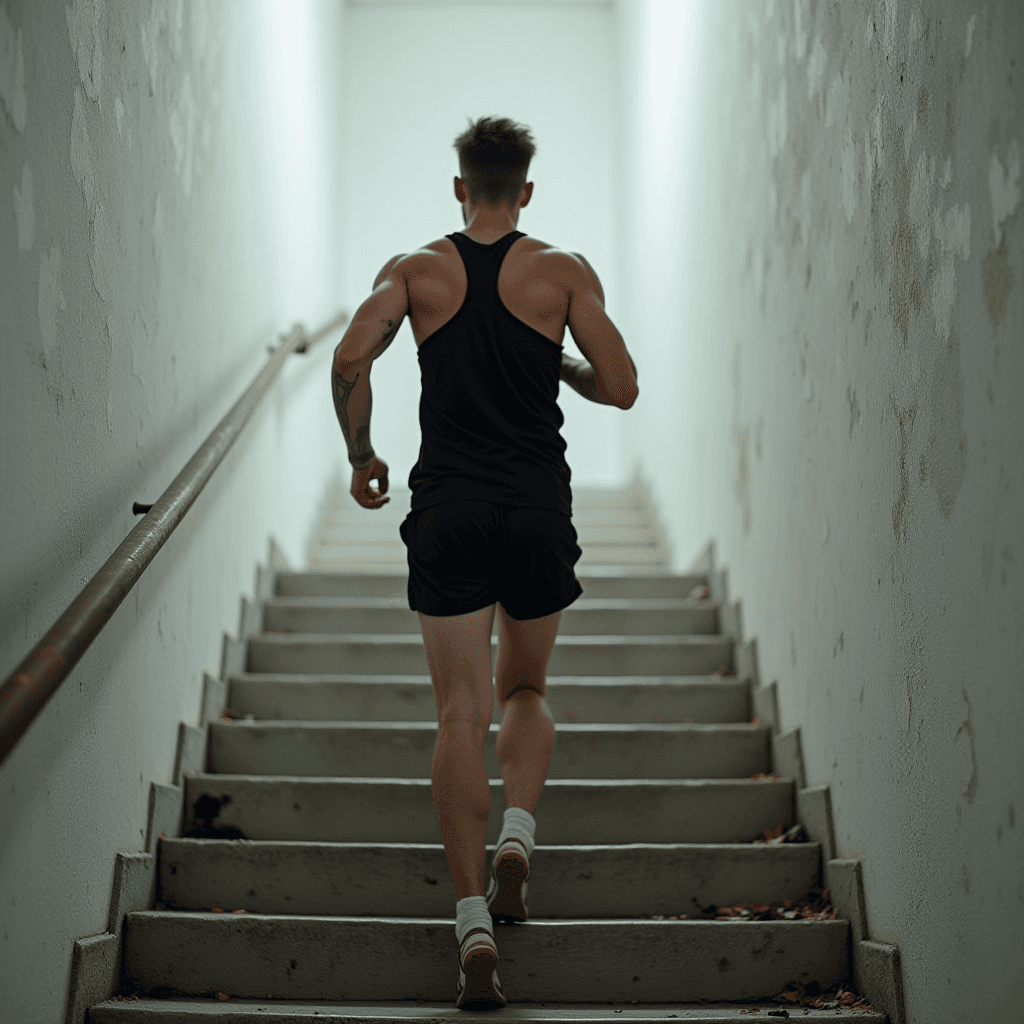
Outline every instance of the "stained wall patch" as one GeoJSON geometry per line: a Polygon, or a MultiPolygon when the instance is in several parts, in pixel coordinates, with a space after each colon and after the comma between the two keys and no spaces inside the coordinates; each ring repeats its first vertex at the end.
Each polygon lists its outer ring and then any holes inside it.
{"type": "Polygon", "coordinates": [[[15,29],[8,16],[5,7],[0,6],[0,99],[14,127],[20,132],[24,130],[27,119],[27,98],[25,88],[25,74],[22,32],[20,28],[15,29]]]}
{"type": "Polygon", "coordinates": [[[33,190],[33,180],[30,166],[27,162],[23,168],[21,187],[16,183],[13,188],[14,205],[17,228],[19,251],[26,252],[32,248],[35,230],[35,216],[33,190]]]}

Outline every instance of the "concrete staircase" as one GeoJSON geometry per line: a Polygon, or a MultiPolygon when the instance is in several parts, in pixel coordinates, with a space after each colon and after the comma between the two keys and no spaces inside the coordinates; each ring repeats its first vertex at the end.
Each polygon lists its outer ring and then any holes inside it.
{"type": "MultiPolygon", "coordinates": [[[[584,554],[576,569],[585,594],[565,612],[549,666],[548,703],[556,721],[557,741],[537,819],[537,844],[531,862],[529,923],[495,928],[507,1008],[479,1013],[456,1010],[455,892],[431,795],[431,760],[437,733],[435,705],[417,617],[407,606],[405,552],[397,527],[409,508],[407,490],[380,511],[361,510],[345,493],[336,495],[310,553],[310,572],[277,571],[258,631],[247,640],[246,670],[229,675],[228,714],[208,726],[205,771],[184,774],[184,835],[160,840],[156,909],[125,916],[121,994],[89,1009],[92,1022],[290,1022],[299,1017],[345,1022],[406,1018],[530,1017],[538,1021],[670,1018],[734,1023],[758,1015],[817,1017],[851,1013],[870,1024],[886,1024],[887,1014],[827,998],[850,979],[851,929],[821,890],[821,843],[805,841],[795,817],[795,779],[772,775],[769,728],[751,715],[751,679],[736,673],[735,633],[723,629],[723,603],[709,599],[707,573],[672,575],[664,535],[641,493],[575,490],[574,520],[584,554]]],[[[485,753],[492,792],[488,858],[500,830],[505,800],[494,740],[501,720],[496,707],[485,753]]]]}

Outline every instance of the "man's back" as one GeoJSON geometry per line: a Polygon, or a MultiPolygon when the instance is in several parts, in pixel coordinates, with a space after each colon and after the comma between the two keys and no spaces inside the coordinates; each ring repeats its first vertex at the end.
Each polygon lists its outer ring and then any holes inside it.
{"type": "Polygon", "coordinates": [[[486,233],[455,233],[398,261],[392,272],[405,283],[421,375],[419,417],[422,434],[420,455],[409,476],[413,510],[442,502],[469,499],[556,510],[571,516],[571,472],[564,456],[566,444],[559,431],[564,419],[557,402],[561,372],[561,340],[573,289],[566,278],[569,257],[517,231],[504,232],[488,242],[486,233]]]}
{"type": "MultiPolygon", "coordinates": [[[[577,257],[529,236],[523,236],[513,242],[501,265],[498,281],[498,294],[505,307],[516,317],[558,346],[562,345],[574,280],[578,280],[583,266],[577,257]]],[[[399,262],[408,285],[410,321],[417,346],[454,317],[466,298],[468,281],[464,263],[454,243],[447,236],[409,254],[399,262]]],[[[504,234],[461,232],[466,237],[485,246],[497,242],[504,234]]]]}

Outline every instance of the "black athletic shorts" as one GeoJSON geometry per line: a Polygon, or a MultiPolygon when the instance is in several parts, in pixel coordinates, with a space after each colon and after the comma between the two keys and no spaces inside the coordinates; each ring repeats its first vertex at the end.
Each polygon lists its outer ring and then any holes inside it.
{"type": "Polygon", "coordinates": [[[553,510],[464,499],[443,502],[409,512],[399,530],[406,547],[409,569],[408,596],[410,609],[431,616],[451,616],[469,613],[500,602],[507,614],[518,621],[537,618],[554,613],[573,603],[584,591],[575,576],[574,567],[582,553],[571,517],[553,510]]]}

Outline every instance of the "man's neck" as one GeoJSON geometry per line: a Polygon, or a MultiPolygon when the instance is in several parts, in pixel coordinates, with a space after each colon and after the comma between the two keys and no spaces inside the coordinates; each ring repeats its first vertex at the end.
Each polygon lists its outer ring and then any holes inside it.
{"type": "Polygon", "coordinates": [[[473,240],[486,244],[496,240],[512,231],[516,230],[516,224],[509,209],[505,208],[497,210],[477,209],[461,231],[473,240]]]}

